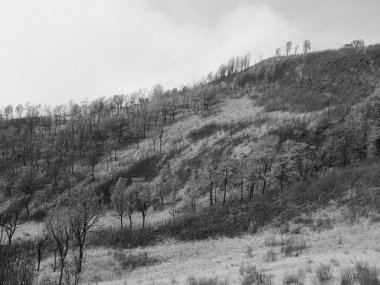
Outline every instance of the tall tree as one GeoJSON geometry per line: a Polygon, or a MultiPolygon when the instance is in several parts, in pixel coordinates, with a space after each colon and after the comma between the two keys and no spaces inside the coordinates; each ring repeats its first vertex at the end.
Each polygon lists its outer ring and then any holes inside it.
{"type": "Polygon", "coordinates": [[[311,44],[310,40],[305,40],[303,43],[303,51],[305,55],[311,48],[311,44]]]}
{"type": "Polygon", "coordinates": [[[63,285],[63,276],[66,262],[66,258],[69,250],[70,245],[70,241],[72,237],[72,231],[70,219],[69,209],[61,206],[57,206],[56,208],[52,209],[46,219],[45,223],[47,231],[54,243],[59,254],[60,266],[59,285],[63,285]]]}

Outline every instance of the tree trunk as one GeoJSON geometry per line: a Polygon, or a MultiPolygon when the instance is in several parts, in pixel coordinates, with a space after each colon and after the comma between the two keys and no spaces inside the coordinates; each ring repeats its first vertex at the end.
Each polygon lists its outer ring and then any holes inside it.
{"type": "Polygon", "coordinates": [[[62,285],[63,274],[64,268],[64,260],[61,259],[60,275],[59,278],[59,285],[62,285]]]}
{"type": "Polygon", "coordinates": [[[55,272],[57,268],[57,252],[58,251],[54,250],[54,259],[53,272],[55,272]]]}
{"type": "Polygon", "coordinates": [[[143,221],[142,227],[144,230],[145,226],[145,220],[146,214],[142,213],[143,221]]]}
{"type": "Polygon", "coordinates": [[[129,215],[130,227],[131,230],[133,226],[132,221],[132,215],[129,215]]]}
{"type": "Polygon", "coordinates": [[[266,186],[266,179],[263,180],[262,194],[264,194],[266,186]]]}

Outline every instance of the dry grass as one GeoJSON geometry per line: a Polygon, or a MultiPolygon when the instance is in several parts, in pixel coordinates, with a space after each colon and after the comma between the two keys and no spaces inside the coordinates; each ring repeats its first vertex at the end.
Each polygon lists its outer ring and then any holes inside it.
{"type": "Polygon", "coordinates": [[[278,254],[277,253],[274,249],[271,249],[267,251],[264,256],[263,259],[266,262],[275,262],[277,259],[278,254]]]}
{"type": "Polygon", "coordinates": [[[288,273],[290,272],[286,272],[282,282],[283,285],[303,285],[304,283],[305,276],[305,272],[301,270],[296,273],[294,272],[288,273]]]}
{"type": "Polygon", "coordinates": [[[194,276],[198,279],[209,279],[228,280],[230,284],[241,284],[244,276],[239,273],[243,267],[256,266],[258,271],[272,277],[272,284],[282,284],[286,272],[297,272],[301,270],[305,272],[304,284],[312,284],[316,277],[315,273],[320,263],[327,264],[333,259],[337,265],[333,272],[334,276],[333,284],[340,284],[340,268],[350,268],[353,260],[362,260],[376,266],[380,259],[380,247],[377,240],[380,235],[380,224],[370,224],[364,221],[354,225],[338,225],[332,229],[320,232],[307,231],[303,236],[309,246],[300,256],[280,258],[273,262],[263,263],[263,257],[269,249],[264,245],[269,236],[276,236],[276,231],[269,228],[253,236],[249,235],[233,239],[225,238],[204,241],[184,242],[167,241],[157,246],[141,248],[126,251],[127,254],[137,255],[146,252],[149,257],[163,261],[146,267],[139,267],[132,271],[126,272],[115,259],[113,250],[99,249],[90,250],[87,255],[87,261],[84,276],[85,280],[102,280],[99,284],[124,284],[125,280],[129,284],[154,284],[172,284],[173,279],[179,284],[185,284],[188,278],[194,276]],[[344,236],[346,240],[340,245],[336,244],[338,236],[344,236]],[[253,256],[250,258],[247,254],[248,246],[252,247],[253,256]]]}

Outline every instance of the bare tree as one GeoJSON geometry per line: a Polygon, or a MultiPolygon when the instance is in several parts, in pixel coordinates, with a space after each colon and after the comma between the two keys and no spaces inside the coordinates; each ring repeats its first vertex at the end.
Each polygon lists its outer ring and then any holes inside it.
{"type": "Polygon", "coordinates": [[[63,285],[63,275],[65,266],[65,262],[70,245],[70,241],[72,237],[72,230],[71,226],[69,208],[58,206],[52,210],[47,217],[45,222],[46,224],[46,229],[50,237],[53,241],[59,254],[60,262],[60,266],[59,285],[63,285]]]}
{"type": "Polygon", "coordinates": [[[36,247],[37,265],[37,271],[39,271],[43,252],[43,250],[48,240],[48,238],[45,229],[41,234],[38,229],[38,234],[36,239],[35,241],[36,247]]]}
{"type": "Polygon", "coordinates": [[[78,258],[76,264],[75,275],[74,273],[75,280],[75,284],[78,284],[80,276],[82,271],[82,267],[84,255],[84,248],[87,237],[89,232],[95,225],[98,220],[99,214],[99,202],[97,197],[94,191],[90,186],[84,189],[77,189],[69,195],[69,202],[70,212],[69,210],[71,230],[76,244],[78,248],[78,258]]]}
{"type": "Polygon", "coordinates": [[[213,196],[214,188],[217,187],[218,179],[218,173],[217,164],[211,159],[205,159],[202,161],[202,165],[203,165],[200,177],[200,180],[203,186],[204,187],[208,190],[209,194],[209,200],[210,206],[213,206],[213,200],[214,200],[213,196]]]}
{"type": "Polygon", "coordinates": [[[189,180],[188,184],[188,188],[186,189],[185,196],[185,201],[187,205],[191,208],[194,213],[196,210],[197,201],[200,195],[201,186],[199,174],[197,170],[194,170],[189,180]]]}
{"type": "Polygon", "coordinates": [[[5,233],[8,239],[8,245],[11,245],[12,241],[12,238],[17,228],[18,222],[19,219],[22,212],[23,207],[23,203],[21,199],[13,202],[11,204],[3,213],[0,213],[0,226],[2,227],[2,231],[5,231],[5,233]]]}
{"type": "Polygon", "coordinates": [[[124,216],[128,213],[130,214],[130,226],[132,226],[132,222],[131,218],[133,211],[133,207],[130,207],[131,205],[130,197],[127,195],[126,186],[127,181],[125,178],[121,178],[116,185],[111,196],[111,200],[113,205],[113,208],[120,221],[120,228],[122,231],[123,227],[123,220],[124,216]]]}
{"type": "Polygon", "coordinates": [[[151,206],[152,202],[152,187],[149,183],[145,182],[136,182],[138,183],[134,183],[130,186],[134,197],[136,208],[142,215],[143,220],[142,224],[142,228],[146,227],[145,226],[145,221],[148,209],[151,206]]]}

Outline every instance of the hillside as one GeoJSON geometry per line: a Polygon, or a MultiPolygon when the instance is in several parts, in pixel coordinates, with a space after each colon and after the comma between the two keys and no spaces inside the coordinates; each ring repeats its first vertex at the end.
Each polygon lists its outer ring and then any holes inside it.
{"type": "MultiPolygon", "coordinates": [[[[92,102],[43,109],[32,105],[22,106],[0,117],[1,154],[0,159],[0,217],[2,250],[6,258],[20,258],[24,273],[31,271],[40,284],[57,284],[59,275],[53,253],[58,257],[67,249],[63,263],[66,267],[65,278],[76,280],[76,275],[85,284],[280,284],[288,277],[303,279],[302,283],[287,282],[282,284],[322,284],[324,272],[332,284],[340,284],[344,272],[358,281],[360,269],[377,274],[372,267],[380,265],[380,250],[378,243],[380,220],[380,181],[378,176],[380,147],[380,45],[373,45],[360,50],[352,48],[308,53],[303,55],[271,58],[250,67],[245,62],[244,67],[225,74],[217,71],[212,79],[182,89],[165,90],[159,85],[154,87],[149,97],[143,92],[98,99],[92,102]],[[40,271],[28,268],[28,257],[36,263],[35,247],[42,239],[40,271]],[[62,229],[62,224],[72,228],[75,222],[89,225],[78,229],[79,235],[62,229]],[[83,248],[79,270],[76,257],[84,231],[83,248]],[[57,242],[66,238],[68,243],[60,249],[57,242]]],[[[0,256],[0,265],[7,263],[0,256]]]]}

